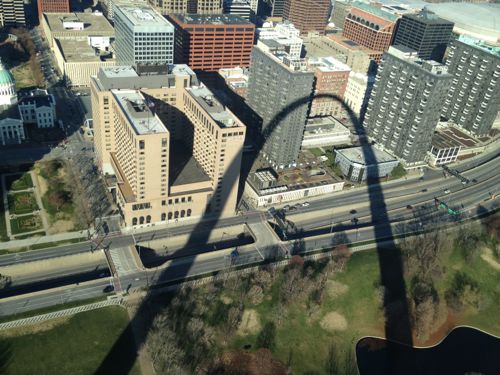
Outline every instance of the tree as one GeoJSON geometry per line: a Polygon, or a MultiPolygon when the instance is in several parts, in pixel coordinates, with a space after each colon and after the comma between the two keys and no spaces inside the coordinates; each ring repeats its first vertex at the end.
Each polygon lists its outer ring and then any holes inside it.
{"type": "Polygon", "coordinates": [[[406,176],[407,172],[401,163],[399,163],[392,171],[390,175],[394,178],[401,178],[406,176]]]}
{"type": "Polygon", "coordinates": [[[413,306],[413,316],[415,332],[418,338],[425,339],[430,333],[438,316],[439,304],[439,298],[437,293],[431,280],[425,280],[421,279],[416,275],[411,282],[411,291],[413,306]]]}
{"type": "Polygon", "coordinates": [[[261,303],[263,300],[264,296],[263,291],[261,287],[257,285],[253,285],[248,292],[247,295],[248,298],[253,305],[257,305],[261,303]]]}
{"type": "Polygon", "coordinates": [[[57,191],[53,191],[49,192],[48,197],[48,202],[58,211],[61,209],[64,204],[68,201],[69,197],[69,193],[63,190],[55,190],[57,191]]]}
{"type": "Polygon", "coordinates": [[[256,344],[258,348],[266,348],[272,350],[275,348],[276,340],[276,325],[272,322],[267,322],[262,329],[257,338],[256,344]]]}

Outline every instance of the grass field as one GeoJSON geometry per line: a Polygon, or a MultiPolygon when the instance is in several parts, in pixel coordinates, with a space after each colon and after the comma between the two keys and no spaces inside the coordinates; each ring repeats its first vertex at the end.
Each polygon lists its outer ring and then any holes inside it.
{"type": "Polygon", "coordinates": [[[36,200],[34,193],[30,192],[23,192],[10,194],[8,196],[9,210],[10,214],[14,214],[18,215],[30,213],[35,210],[39,209],[36,200]]]}
{"type": "MultiPolygon", "coordinates": [[[[35,326],[29,331],[24,328],[17,331],[4,331],[0,333],[1,346],[3,347],[7,364],[2,373],[7,374],[49,374],[53,375],[80,374],[94,374],[112,346],[128,325],[128,316],[126,310],[120,307],[108,307],[97,310],[78,314],[66,320],[59,321],[58,324],[49,321],[35,326]]],[[[135,351],[132,335],[128,332],[131,340],[125,340],[127,346],[119,349],[123,356],[131,356],[135,351]]],[[[126,373],[120,367],[120,363],[116,363],[112,369],[102,369],[102,373],[110,373],[117,374],[126,373]]],[[[135,375],[140,373],[137,363],[130,373],[135,375]]]]}
{"type": "Polygon", "coordinates": [[[14,191],[25,190],[33,187],[33,182],[29,173],[25,173],[21,175],[14,175],[6,176],[5,179],[6,185],[8,190],[10,191],[14,191]]]}
{"type": "Polygon", "coordinates": [[[11,71],[14,77],[16,84],[16,88],[17,90],[28,87],[33,87],[37,85],[29,61],[27,62],[15,67],[11,71]]]}
{"type": "MultiPolygon", "coordinates": [[[[283,363],[290,364],[294,374],[326,374],[327,351],[332,344],[343,353],[354,348],[355,344],[360,337],[369,335],[384,336],[384,313],[382,309],[378,289],[380,275],[378,258],[376,251],[365,251],[353,254],[345,272],[335,274],[331,279],[342,293],[335,296],[329,295],[324,301],[319,310],[311,315],[303,302],[291,305],[282,324],[277,326],[276,345],[272,353],[283,363]],[[323,329],[322,322],[332,313],[345,319],[346,324],[343,328],[331,330],[323,329]]],[[[492,317],[497,316],[500,297],[500,273],[479,257],[467,262],[460,256],[459,251],[455,250],[443,258],[441,263],[444,270],[444,276],[436,280],[436,289],[443,300],[444,292],[449,286],[455,272],[464,271],[479,284],[479,306],[467,306],[463,311],[453,314],[453,321],[447,320],[424,342],[415,342],[419,345],[431,345],[442,339],[445,334],[458,324],[471,325],[500,336],[500,321],[492,317]]],[[[261,326],[276,319],[273,313],[277,299],[277,291],[273,290],[261,304],[252,308],[257,312],[261,326]]],[[[252,333],[236,337],[226,350],[241,349],[250,345],[255,348],[259,329],[252,333]]],[[[406,280],[408,286],[410,281],[406,280]]]]}
{"type": "Polygon", "coordinates": [[[19,217],[10,220],[12,235],[35,231],[43,228],[41,218],[37,215],[28,215],[19,217]]]}

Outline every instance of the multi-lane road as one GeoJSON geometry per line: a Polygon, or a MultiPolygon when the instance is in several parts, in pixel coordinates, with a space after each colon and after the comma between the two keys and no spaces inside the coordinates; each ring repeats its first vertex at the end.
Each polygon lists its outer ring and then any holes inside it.
{"type": "MultiPolygon", "coordinates": [[[[60,303],[102,295],[104,291],[109,291],[110,282],[116,289],[125,290],[162,284],[226,268],[235,262],[240,265],[259,262],[268,257],[292,251],[293,242],[283,242],[269,233],[253,233],[257,236],[268,236],[268,243],[274,244],[261,247],[250,245],[239,248],[239,256],[232,263],[230,253],[226,250],[188,256],[184,253],[182,257],[172,259],[161,267],[147,270],[139,268],[133,272],[113,278],[107,278],[82,283],[61,289],[51,289],[41,292],[3,299],[0,314],[5,315],[60,303]]],[[[491,210],[497,208],[497,201],[491,199],[491,193],[497,193],[500,186],[500,167],[497,153],[469,163],[458,168],[468,179],[477,181],[464,186],[459,179],[450,176],[445,179],[441,170],[429,170],[423,175],[423,179],[393,181],[382,185],[382,189],[389,220],[393,223],[388,231],[388,236],[398,232],[398,222],[412,217],[412,210],[419,206],[432,204],[435,197],[442,199],[452,206],[460,208],[467,215],[477,215],[477,206],[481,205],[483,210],[491,210]]],[[[379,202],[369,202],[369,186],[345,191],[341,193],[320,199],[310,200],[309,205],[291,213],[287,218],[306,230],[336,223],[332,228],[332,236],[340,229],[345,238],[353,243],[375,239],[374,223],[378,219],[371,217],[372,205],[376,206],[379,202]],[[357,226],[349,224],[354,215],[358,220],[357,226]]],[[[102,238],[101,246],[110,249],[122,249],[137,242],[189,233],[195,229],[199,230],[247,223],[251,225],[261,223],[263,219],[262,212],[248,211],[234,217],[224,218],[215,222],[208,220],[201,225],[174,225],[135,234],[118,234],[102,238]]],[[[0,256],[0,266],[9,265],[71,255],[91,251],[91,247],[96,247],[90,241],[56,248],[0,256]]],[[[316,236],[303,239],[303,250],[308,251],[329,246],[332,242],[331,236],[316,236]]]]}

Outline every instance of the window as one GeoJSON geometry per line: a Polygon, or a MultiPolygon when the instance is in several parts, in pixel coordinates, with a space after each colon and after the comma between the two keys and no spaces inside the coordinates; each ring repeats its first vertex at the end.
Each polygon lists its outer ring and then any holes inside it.
{"type": "Polygon", "coordinates": [[[147,215],[146,219],[146,223],[150,223],[151,221],[151,216],[149,215],[147,215]]]}
{"type": "Polygon", "coordinates": [[[138,221],[136,217],[135,216],[132,220],[132,224],[133,226],[137,225],[137,221],[138,221]]]}
{"type": "Polygon", "coordinates": [[[190,210],[189,208],[187,211],[187,217],[190,217],[192,212],[191,208],[190,210]]]}
{"type": "Polygon", "coordinates": [[[139,143],[139,149],[143,150],[144,148],[145,150],[145,142],[144,140],[140,140],[139,143]]]}
{"type": "Polygon", "coordinates": [[[144,224],[144,217],[141,216],[139,219],[139,224],[144,224]]]}

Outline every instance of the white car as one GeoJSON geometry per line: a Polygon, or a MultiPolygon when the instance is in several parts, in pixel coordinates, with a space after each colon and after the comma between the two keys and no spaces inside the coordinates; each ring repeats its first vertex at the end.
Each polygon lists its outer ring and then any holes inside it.
{"type": "Polygon", "coordinates": [[[302,202],[302,207],[307,207],[311,204],[308,202],[304,202],[303,204],[302,202]]]}
{"type": "Polygon", "coordinates": [[[445,189],[444,192],[445,194],[449,194],[450,192],[450,190],[449,189],[445,189]]]}

